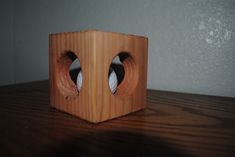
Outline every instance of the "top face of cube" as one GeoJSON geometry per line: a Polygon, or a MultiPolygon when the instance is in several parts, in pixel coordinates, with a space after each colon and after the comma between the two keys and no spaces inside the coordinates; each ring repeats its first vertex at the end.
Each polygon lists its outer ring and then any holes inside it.
{"type": "Polygon", "coordinates": [[[65,32],[55,33],[51,33],[50,36],[57,36],[65,34],[72,34],[70,33],[74,34],[79,33],[77,34],[83,33],[87,33],[85,34],[92,33],[107,33],[115,35],[115,34],[117,35],[128,36],[132,37],[145,38],[147,40],[148,38],[144,36],[130,34],[124,33],[115,32],[105,31],[98,30],[94,29],[89,29],[91,30],[86,30],[75,32],[65,32]]]}

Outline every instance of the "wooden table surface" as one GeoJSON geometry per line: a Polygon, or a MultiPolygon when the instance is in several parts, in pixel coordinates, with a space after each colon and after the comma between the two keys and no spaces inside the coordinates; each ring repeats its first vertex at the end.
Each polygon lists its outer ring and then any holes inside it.
{"type": "Polygon", "coordinates": [[[235,155],[235,98],[229,98],[178,93],[148,90],[147,109],[116,119],[94,125],[75,117],[52,108],[49,105],[49,88],[48,81],[36,82],[0,87],[0,157],[13,156],[51,156],[151,156],[178,156],[182,157],[187,156],[221,156],[226,157],[235,155]]]}

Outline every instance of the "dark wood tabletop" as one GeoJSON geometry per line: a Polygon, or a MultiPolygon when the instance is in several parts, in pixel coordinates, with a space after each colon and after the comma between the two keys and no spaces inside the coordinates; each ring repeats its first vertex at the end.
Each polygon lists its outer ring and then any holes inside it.
{"type": "Polygon", "coordinates": [[[111,120],[98,124],[92,124],[71,115],[62,112],[50,107],[49,102],[49,86],[48,81],[35,82],[15,85],[5,86],[0,87],[0,157],[15,156],[34,156],[116,156],[178,156],[182,157],[187,156],[227,156],[235,156],[235,98],[227,98],[223,97],[207,96],[160,91],[148,90],[147,101],[147,108],[123,117],[111,120]]]}

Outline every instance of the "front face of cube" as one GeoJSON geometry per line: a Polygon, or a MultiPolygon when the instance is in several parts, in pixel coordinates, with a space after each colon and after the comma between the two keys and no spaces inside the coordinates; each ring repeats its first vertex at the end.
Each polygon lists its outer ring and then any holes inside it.
{"type": "MultiPolygon", "coordinates": [[[[63,111],[79,117],[85,120],[95,123],[100,122],[127,114],[145,108],[146,102],[147,63],[147,48],[148,44],[146,38],[142,37],[109,32],[95,31],[89,31],[63,33],[50,35],[50,51],[49,55],[50,61],[50,95],[51,105],[56,108],[63,111]],[[119,80],[118,67],[113,66],[111,63],[116,56],[119,56],[123,66],[123,75],[121,81],[119,81],[115,90],[110,89],[110,66],[116,73],[119,80]],[[82,76],[82,86],[78,88],[75,81],[72,80],[69,71],[69,67],[76,58],[80,61],[82,76]]],[[[76,75],[75,79],[78,79],[76,75]]]]}

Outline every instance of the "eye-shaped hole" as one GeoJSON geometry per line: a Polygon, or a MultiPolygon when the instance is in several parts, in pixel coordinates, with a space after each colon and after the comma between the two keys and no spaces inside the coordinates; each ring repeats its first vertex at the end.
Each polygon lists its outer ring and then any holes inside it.
{"type": "Polygon", "coordinates": [[[58,87],[59,87],[61,93],[65,96],[67,96],[78,95],[81,88],[81,85],[78,89],[77,84],[77,77],[81,71],[80,61],[78,59],[74,52],[70,51],[65,51],[65,52],[61,57],[58,62],[58,74],[59,74],[57,78],[58,87]]]}
{"type": "Polygon", "coordinates": [[[81,90],[82,86],[82,73],[81,66],[80,62],[78,58],[76,58],[72,63],[69,68],[69,71],[70,77],[73,82],[76,86],[79,92],[81,90]]]}
{"type": "Polygon", "coordinates": [[[118,95],[126,95],[124,94],[130,95],[135,87],[136,86],[138,77],[136,67],[134,61],[134,59],[126,52],[122,52],[115,56],[110,65],[108,79],[110,90],[113,94],[118,95]]]}
{"type": "Polygon", "coordinates": [[[115,93],[118,86],[123,80],[125,74],[124,67],[121,61],[120,60],[119,56],[117,54],[113,60],[110,66],[109,71],[108,77],[109,83],[109,87],[112,93],[115,93]]]}

